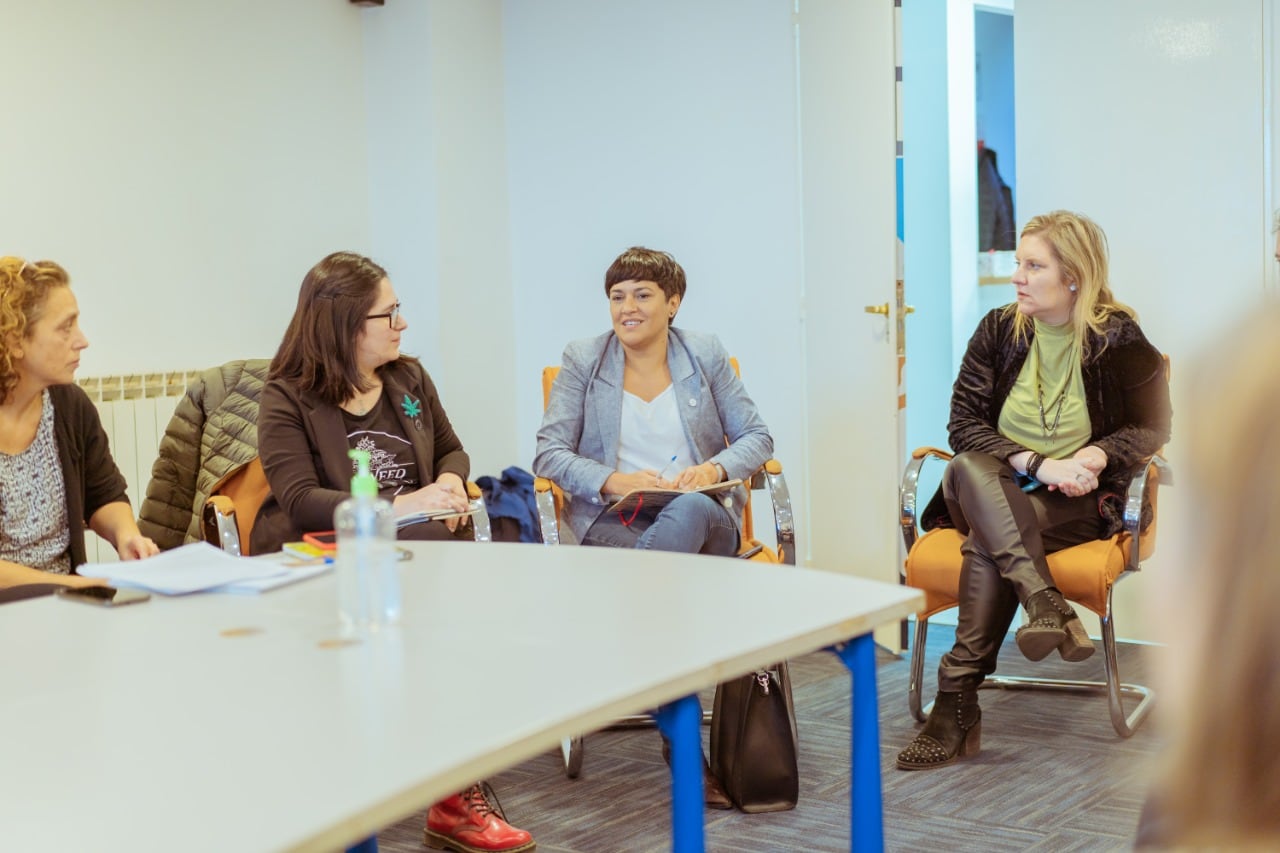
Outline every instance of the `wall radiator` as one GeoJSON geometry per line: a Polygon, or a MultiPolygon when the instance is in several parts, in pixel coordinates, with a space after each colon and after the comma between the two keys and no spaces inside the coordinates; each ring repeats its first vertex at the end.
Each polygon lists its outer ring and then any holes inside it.
{"type": "MultiPolygon", "coordinates": [[[[129,375],[80,378],[77,383],[95,404],[110,442],[111,454],[128,484],[128,495],[136,518],[141,507],[161,440],[179,399],[189,384],[203,371],[189,370],[129,375]]],[[[111,562],[119,559],[110,544],[87,530],[86,549],[88,562],[111,562]]]]}

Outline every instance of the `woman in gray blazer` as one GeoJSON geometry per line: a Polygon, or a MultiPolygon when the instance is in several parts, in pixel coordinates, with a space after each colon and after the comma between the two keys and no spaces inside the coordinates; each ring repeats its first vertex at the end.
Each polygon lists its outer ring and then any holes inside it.
{"type": "MultiPolygon", "coordinates": [[[[685,272],[670,254],[635,246],[618,257],[606,272],[604,288],[609,304],[613,330],[597,337],[573,341],[566,347],[539,433],[533,466],[535,474],[554,480],[566,493],[564,521],[581,544],[732,556],[738,552],[744,486],[714,496],[692,491],[725,480],[747,478],[772,456],[773,442],[767,428],[732,367],[727,353],[716,337],[671,327],[686,290],[685,272]],[[609,509],[616,498],[634,490],[661,487],[687,492],[664,504],[654,500],[622,512],[609,509]]],[[[708,805],[728,808],[729,800],[707,770],[705,784],[708,805]]]]}

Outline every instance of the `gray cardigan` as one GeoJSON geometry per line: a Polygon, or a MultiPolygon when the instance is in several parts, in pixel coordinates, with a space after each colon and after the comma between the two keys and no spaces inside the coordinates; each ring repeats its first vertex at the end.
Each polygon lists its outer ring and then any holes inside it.
{"type": "MultiPolygon", "coordinates": [[[[621,424],[624,352],[612,330],[597,337],[572,341],[565,349],[539,433],[533,467],[535,474],[555,481],[566,492],[565,520],[579,542],[608,502],[600,490],[616,467],[621,424]]],[[[723,466],[729,478],[746,478],[773,455],[773,442],[767,428],[730,363],[727,352],[715,336],[671,328],[668,344],[668,361],[684,432],[700,464],[711,460],[723,466]]],[[[739,506],[745,505],[746,491],[740,488],[734,498],[739,506]]]]}

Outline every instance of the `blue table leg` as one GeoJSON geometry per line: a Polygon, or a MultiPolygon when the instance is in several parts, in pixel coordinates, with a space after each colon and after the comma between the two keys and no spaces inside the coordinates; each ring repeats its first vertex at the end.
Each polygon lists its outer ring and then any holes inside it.
{"type": "Polygon", "coordinates": [[[378,849],[377,836],[373,836],[348,848],[346,853],[377,853],[378,849]]]}
{"type": "Polygon", "coordinates": [[[852,673],[851,780],[851,851],[884,851],[882,798],[880,768],[877,697],[874,640],[870,633],[831,648],[852,673]]]}
{"type": "Polygon", "coordinates": [[[660,708],[654,714],[658,727],[671,743],[673,853],[703,853],[704,848],[701,733],[702,710],[696,696],[688,696],[660,708]]]}

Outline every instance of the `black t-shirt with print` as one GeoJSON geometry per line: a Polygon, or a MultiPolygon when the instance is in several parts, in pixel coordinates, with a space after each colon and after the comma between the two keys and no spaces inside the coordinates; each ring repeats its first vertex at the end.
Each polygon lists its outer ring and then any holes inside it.
{"type": "MultiPolygon", "coordinates": [[[[414,491],[422,485],[412,445],[404,434],[394,409],[385,404],[385,398],[379,397],[378,401],[368,413],[359,417],[343,410],[343,418],[350,448],[366,450],[370,453],[370,472],[378,481],[381,496],[389,500],[402,493],[414,491]]],[[[356,462],[352,459],[353,475],[356,462]]]]}

